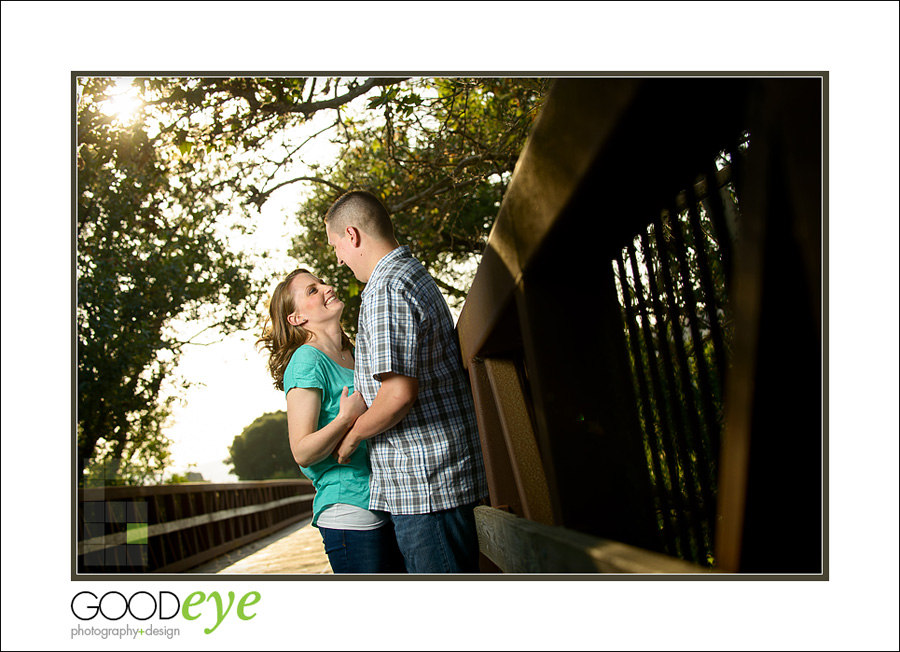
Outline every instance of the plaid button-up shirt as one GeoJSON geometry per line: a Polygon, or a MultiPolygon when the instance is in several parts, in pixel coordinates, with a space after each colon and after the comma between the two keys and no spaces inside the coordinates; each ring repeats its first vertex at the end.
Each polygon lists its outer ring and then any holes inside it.
{"type": "Polygon", "coordinates": [[[370,509],[387,511],[394,514],[420,514],[444,510],[478,501],[488,494],[471,390],[461,360],[458,342],[448,307],[434,280],[419,261],[412,257],[407,246],[392,251],[379,261],[363,291],[356,345],[355,385],[370,406],[380,386],[380,374],[390,372],[419,379],[418,397],[408,414],[395,426],[368,441],[369,457],[372,469],[370,509]]]}

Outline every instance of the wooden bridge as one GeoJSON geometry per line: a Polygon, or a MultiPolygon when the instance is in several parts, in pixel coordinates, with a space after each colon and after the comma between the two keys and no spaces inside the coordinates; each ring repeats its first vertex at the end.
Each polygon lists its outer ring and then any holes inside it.
{"type": "Polygon", "coordinates": [[[479,513],[482,546],[502,571],[623,571],[824,574],[822,266],[824,85],[821,77],[559,80],[544,106],[515,171],[458,324],[463,353],[471,378],[490,483],[491,505],[479,513]]]}
{"type": "Polygon", "coordinates": [[[191,569],[186,572],[198,574],[237,575],[251,574],[304,575],[329,575],[333,574],[318,530],[311,525],[310,519],[305,519],[275,533],[191,569]]]}
{"type": "MultiPolygon", "coordinates": [[[[501,573],[764,573],[827,578],[825,532],[822,296],[824,79],[816,75],[774,78],[655,78],[560,79],[549,95],[513,175],[457,327],[465,363],[471,379],[490,488],[490,504],[476,510],[485,571],[501,573]]],[[[184,487],[190,498],[150,497],[157,488],[112,490],[98,498],[83,491],[80,504],[126,501],[129,491],[152,504],[144,534],[146,553],[135,565],[108,550],[129,543],[140,527],[124,527],[100,541],[80,516],[79,572],[180,572],[209,561],[233,544],[308,517],[308,486],[258,482],[246,489],[184,487]],[[213,497],[211,493],[237,491],[240,498],[213,497]],[[176,526],[157,520],[163,512],[176,526]]]]}
{"type": "MultiPolygon", "coordinates": [[[[110,487],[79,490],[79,535],[76,572],[87,574],[121,574],[199,572],[219,572],[286,535],[290,528],[308,524],[312,514],[313,487],[307,479],[218,484],[192,483],[138,487],[110,487]]],[[[297,549],[274,570],[269,562],[270,572],[298,573],[330,571],[317,530],[311,535],[307,526],[299,539],[292,537],[297,549]]]]}

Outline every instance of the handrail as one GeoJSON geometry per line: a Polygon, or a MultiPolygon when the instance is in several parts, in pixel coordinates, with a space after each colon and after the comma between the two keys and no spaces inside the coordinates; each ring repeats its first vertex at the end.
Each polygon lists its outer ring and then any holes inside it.
{"type": "MultiPolygon", "coordinates": [[[[156,536],[236,517],[263,512],[282,506],[296,503],[307,502],[313,498],[315,493],[282,499],[255,506],[248,506],[236,509],[222,510],[212,513],[154,525],[147,528],[146,537],[156,536]]],[[[127,532],[120,532],[115,534],[96,537],[92,539],[79,542],[79,554],[84,554],[84,547],[93,545],[106,548],[127,543],[127,532]]]]}
{"type": "Polygon", "coordinates": [[[215,484],[203,483],[126,487],[85,488],[78,491],[78,510],[77,573],[132,573],[184,571],[311,515],[314,490],[308,480],[272,480],[215,484]]]}
{"type": "Polygon", "coordinates": [[[490,507],[480,506],[475,509],[475,517],[478,530],[480,551],[505,573],[587,573],[694,574],[711,573],[709,569],[665,555],[614,541],[595,537],[562,527],[549,526],[490,507]],[[533,554],[539,548],[542,554],[533,554]]]}

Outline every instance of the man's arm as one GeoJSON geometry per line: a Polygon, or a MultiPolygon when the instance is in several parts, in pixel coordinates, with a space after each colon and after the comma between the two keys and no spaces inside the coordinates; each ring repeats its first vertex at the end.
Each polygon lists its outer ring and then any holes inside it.
{"type": "Polygon", "coordinates": [[[366,412],[359,417],[347,433],[337,450],[338,463],[346,463],[362,441],[369,439],[396,425],[404,418],[416,401],[419,385],[417,378],[391,373],[381,374],[381,385],[372,403],[366,412]]]}

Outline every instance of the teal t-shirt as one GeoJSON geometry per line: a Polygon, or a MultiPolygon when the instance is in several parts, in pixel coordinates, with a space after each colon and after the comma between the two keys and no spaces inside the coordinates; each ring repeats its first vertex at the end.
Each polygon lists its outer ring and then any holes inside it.
{"type": "MultiPolygon", "coordinates": [[[[347,464],[339,464],[331,455],[309,467],[300,467],[301,471],[313,482],[316,492],[313,504],[313,525],[315,526],[321,512],[330,505],[343,503],[369,509],[369,482],[370,470],[366,450],[366,442],[362,442],[347,464]]],[[[340,409],[340,396],[345,385],[352,394],[354,387],[354,371],[340,366],[319,350],[309,345],[303,345],[295,351],[285,371],[283,381],[285,396],[293,388],[319,388],[322,392],[322,401],[317,428],[321,429],[337,417],[340,409]]]]}

